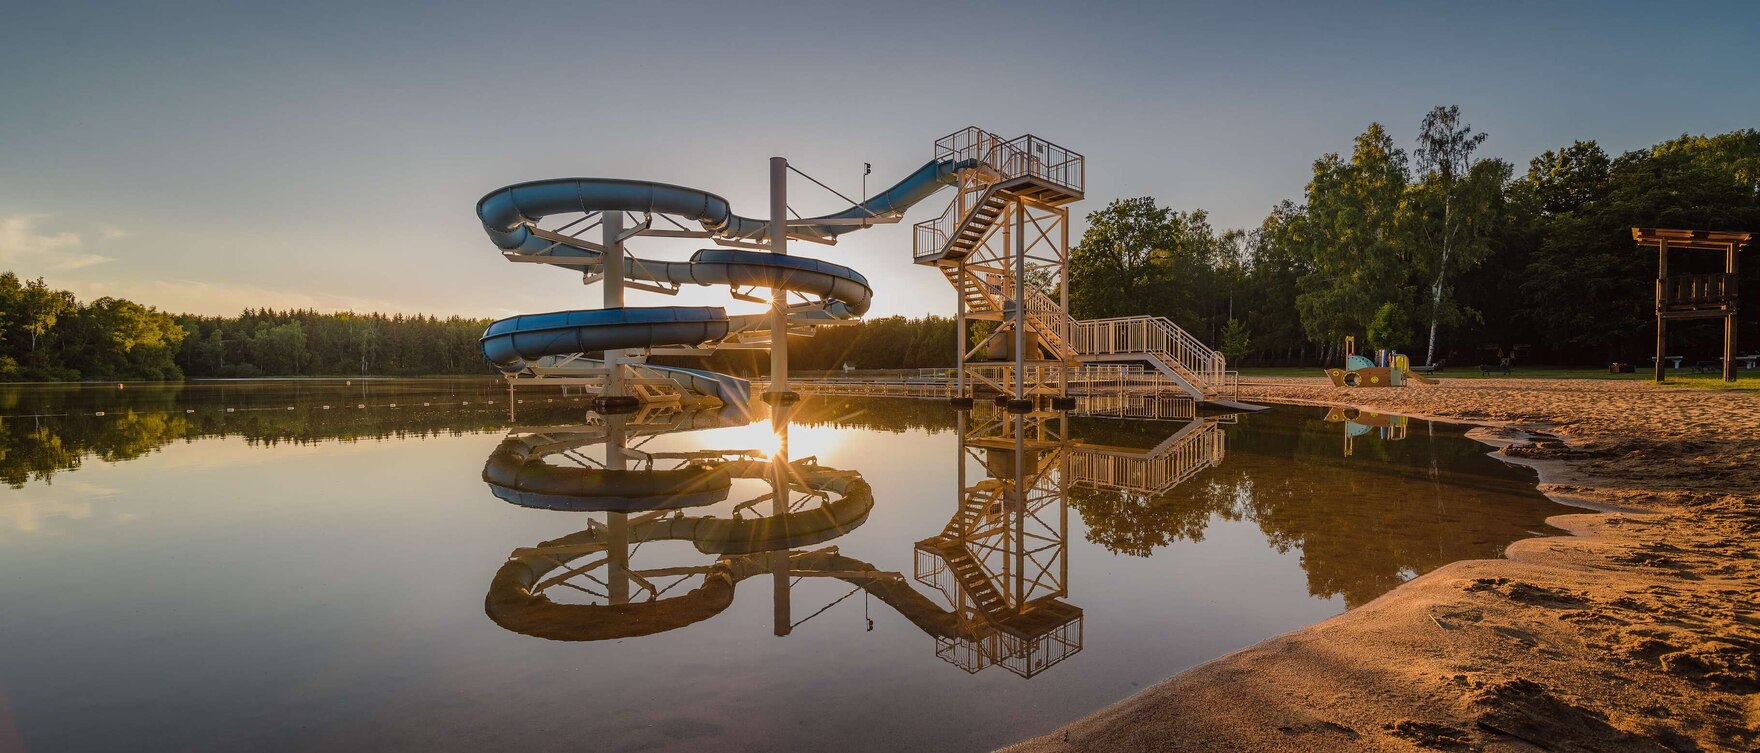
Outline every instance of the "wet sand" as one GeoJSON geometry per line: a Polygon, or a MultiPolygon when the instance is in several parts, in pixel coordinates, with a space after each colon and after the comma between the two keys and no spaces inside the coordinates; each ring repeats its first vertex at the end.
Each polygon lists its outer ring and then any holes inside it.
{"type": "Polygon", "coordinates": [[[1582,380],[1444,380],[1437,386],[1344,390],[1318,379],[1259,379],[1242,388],[1242,399],[1326,404],[1479,423],[1474,433],[1512,460],[1537,467],[1543,493],[1592,510],[1549,520],[1575,536],[1527,539],[1509,546],[1505,560],[1462,561],[1437,569],[1343,615],[1198,666],[1055,732],[1011,746],[1009,751],[1414,751],[1754,751],[1760,747],[1760,393],[1661,388],[1634,382],[1582,380]]]}

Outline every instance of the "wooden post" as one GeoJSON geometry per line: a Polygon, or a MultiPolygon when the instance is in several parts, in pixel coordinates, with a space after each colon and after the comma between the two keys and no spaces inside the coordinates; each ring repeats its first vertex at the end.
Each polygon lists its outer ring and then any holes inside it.
{"type": "Polygon", "coordinates": [[[1665,317],[1667,284],[1668,248],[1667,240],[1663,240],[1658,245],[1658,276],[1656,286],[1656,347],[1654,375],[1654,382],[1661,385],[1665,379],[1666,321],[1665,317]]]}
{"type": "Polygon", "coordinates": [[[1736,382],[1735,364],[1738,314],[1739,310],[1738,244],[1732,242],[1727,250],[1726,261],[1726,271],[1724,296],[1726,300],[1725,330],[1723,355],[1723,380],[1727,382],[1736,382]]]}

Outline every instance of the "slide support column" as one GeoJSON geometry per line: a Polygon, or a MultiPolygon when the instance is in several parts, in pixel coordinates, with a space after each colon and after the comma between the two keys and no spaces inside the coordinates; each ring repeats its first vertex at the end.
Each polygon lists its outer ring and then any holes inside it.
{"type": "MultiPolygon", "coordinates": [[[[619,239],[623,229],[623,213],[619,211],[606,211],[601,213],[602,243],[607,250],[602,259],[603,309],[623,308],[624,304],[624,260],[622,243],[619,239]]],[[[607,371],[601,396],[620,396],[624,394],[623,376],[621,366],[622,354],[621,350],[607,350],[604,354],[604,364],[607,371]]]]}
{"type": "MultiPolygon", "coordinates": [[[[787,292],[780,288],[772,288],[770,356],[771,360],[770,387],[765,399],[776,404],[791,402],[798,398],[789,388],[787,327],[787,292]]],[[[788,163],[785,157],[771,157],[770,162],[770,244],[772,253],[787,255],[787,211],[786,194],[788,163]]]]}
{"type": "MultiPolygon", "coordinates": [[[[624,308],[625,270],[624,248],[620,238],[624,230],[622,210],[608,210],[601,212],[602,241],[605,251],[600,260],[601,281],[603,285],[603,308],[608,309],[624,308]]],[[[629,413],[639,409],[641,401],[638,397],[628,394],[624,379],[624,354],[622,350],[607,349],[603,359],[605,374],[599,393],[593,401],[594,410],[603,415],[629,413]]]]}

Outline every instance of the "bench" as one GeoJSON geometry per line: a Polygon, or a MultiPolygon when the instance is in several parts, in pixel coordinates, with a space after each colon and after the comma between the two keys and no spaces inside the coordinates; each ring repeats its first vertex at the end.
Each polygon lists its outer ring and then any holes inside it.
{"type": "Polygon", "coordinates": [[[1508,365],[1490,364],[1485,364],[1481,363],[1479,367],[1482,376],[1490,375],[1494,371],[1499,371],[1506,376],[1511,374],[1512,367],[1508,365]]]}

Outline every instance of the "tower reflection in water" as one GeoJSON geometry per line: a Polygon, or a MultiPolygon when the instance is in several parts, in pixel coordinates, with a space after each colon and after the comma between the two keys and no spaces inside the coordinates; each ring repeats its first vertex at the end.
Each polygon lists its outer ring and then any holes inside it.
{"type": "Polygon", "coordinates": [[[497,497],[517,505],[590,514],[586,529],[513,552],[494,576],[484,605],[489,618],[507,630],[552,640],[593,641],[652,635],[708,620],[732,605],[738,583],[767,574],[772,585],[773,632],[780,637],[857,592],[878,600],[933,638],[936,656],[971,673],[994,666],[1030,678],[1082,650],[1083,610],[1069,601],[1069,491],[1083,487],[1127,495],[1157,496],[1222,460],[1226,448],[1218,418],[1164,424],[1171,433],[1152,449],[1136,449],[1072,440],[1067,413],[1044,411],[1016,414],[982,408],[958,415],[958,503],[942,530],[915,543],[913,573],[888,572],[840,551],[835,540],[865,523],[876,502],[860,472],[820,466],[815,457],[791,458],[788,427],[799,406],[771,407],[772,447],[660,452],[643,448],[660,435],[746,424],[744,414],[697,412],[659,405],[628,415],[591,416],[579,425],[515,429],[485,463],[483,477],[497,497]],[[834,578],[852,586],[848,593],[797,618],[791,598],[792,585],[805,578],[834,578]],[[713,561],[682,564],[644,563],[643,546],[684,541],[713,561]],[[737,500],[726,517],[691,511],[737,500]],[[742,479],[760,482],[756,495],[736,494],[742,479]]]}

